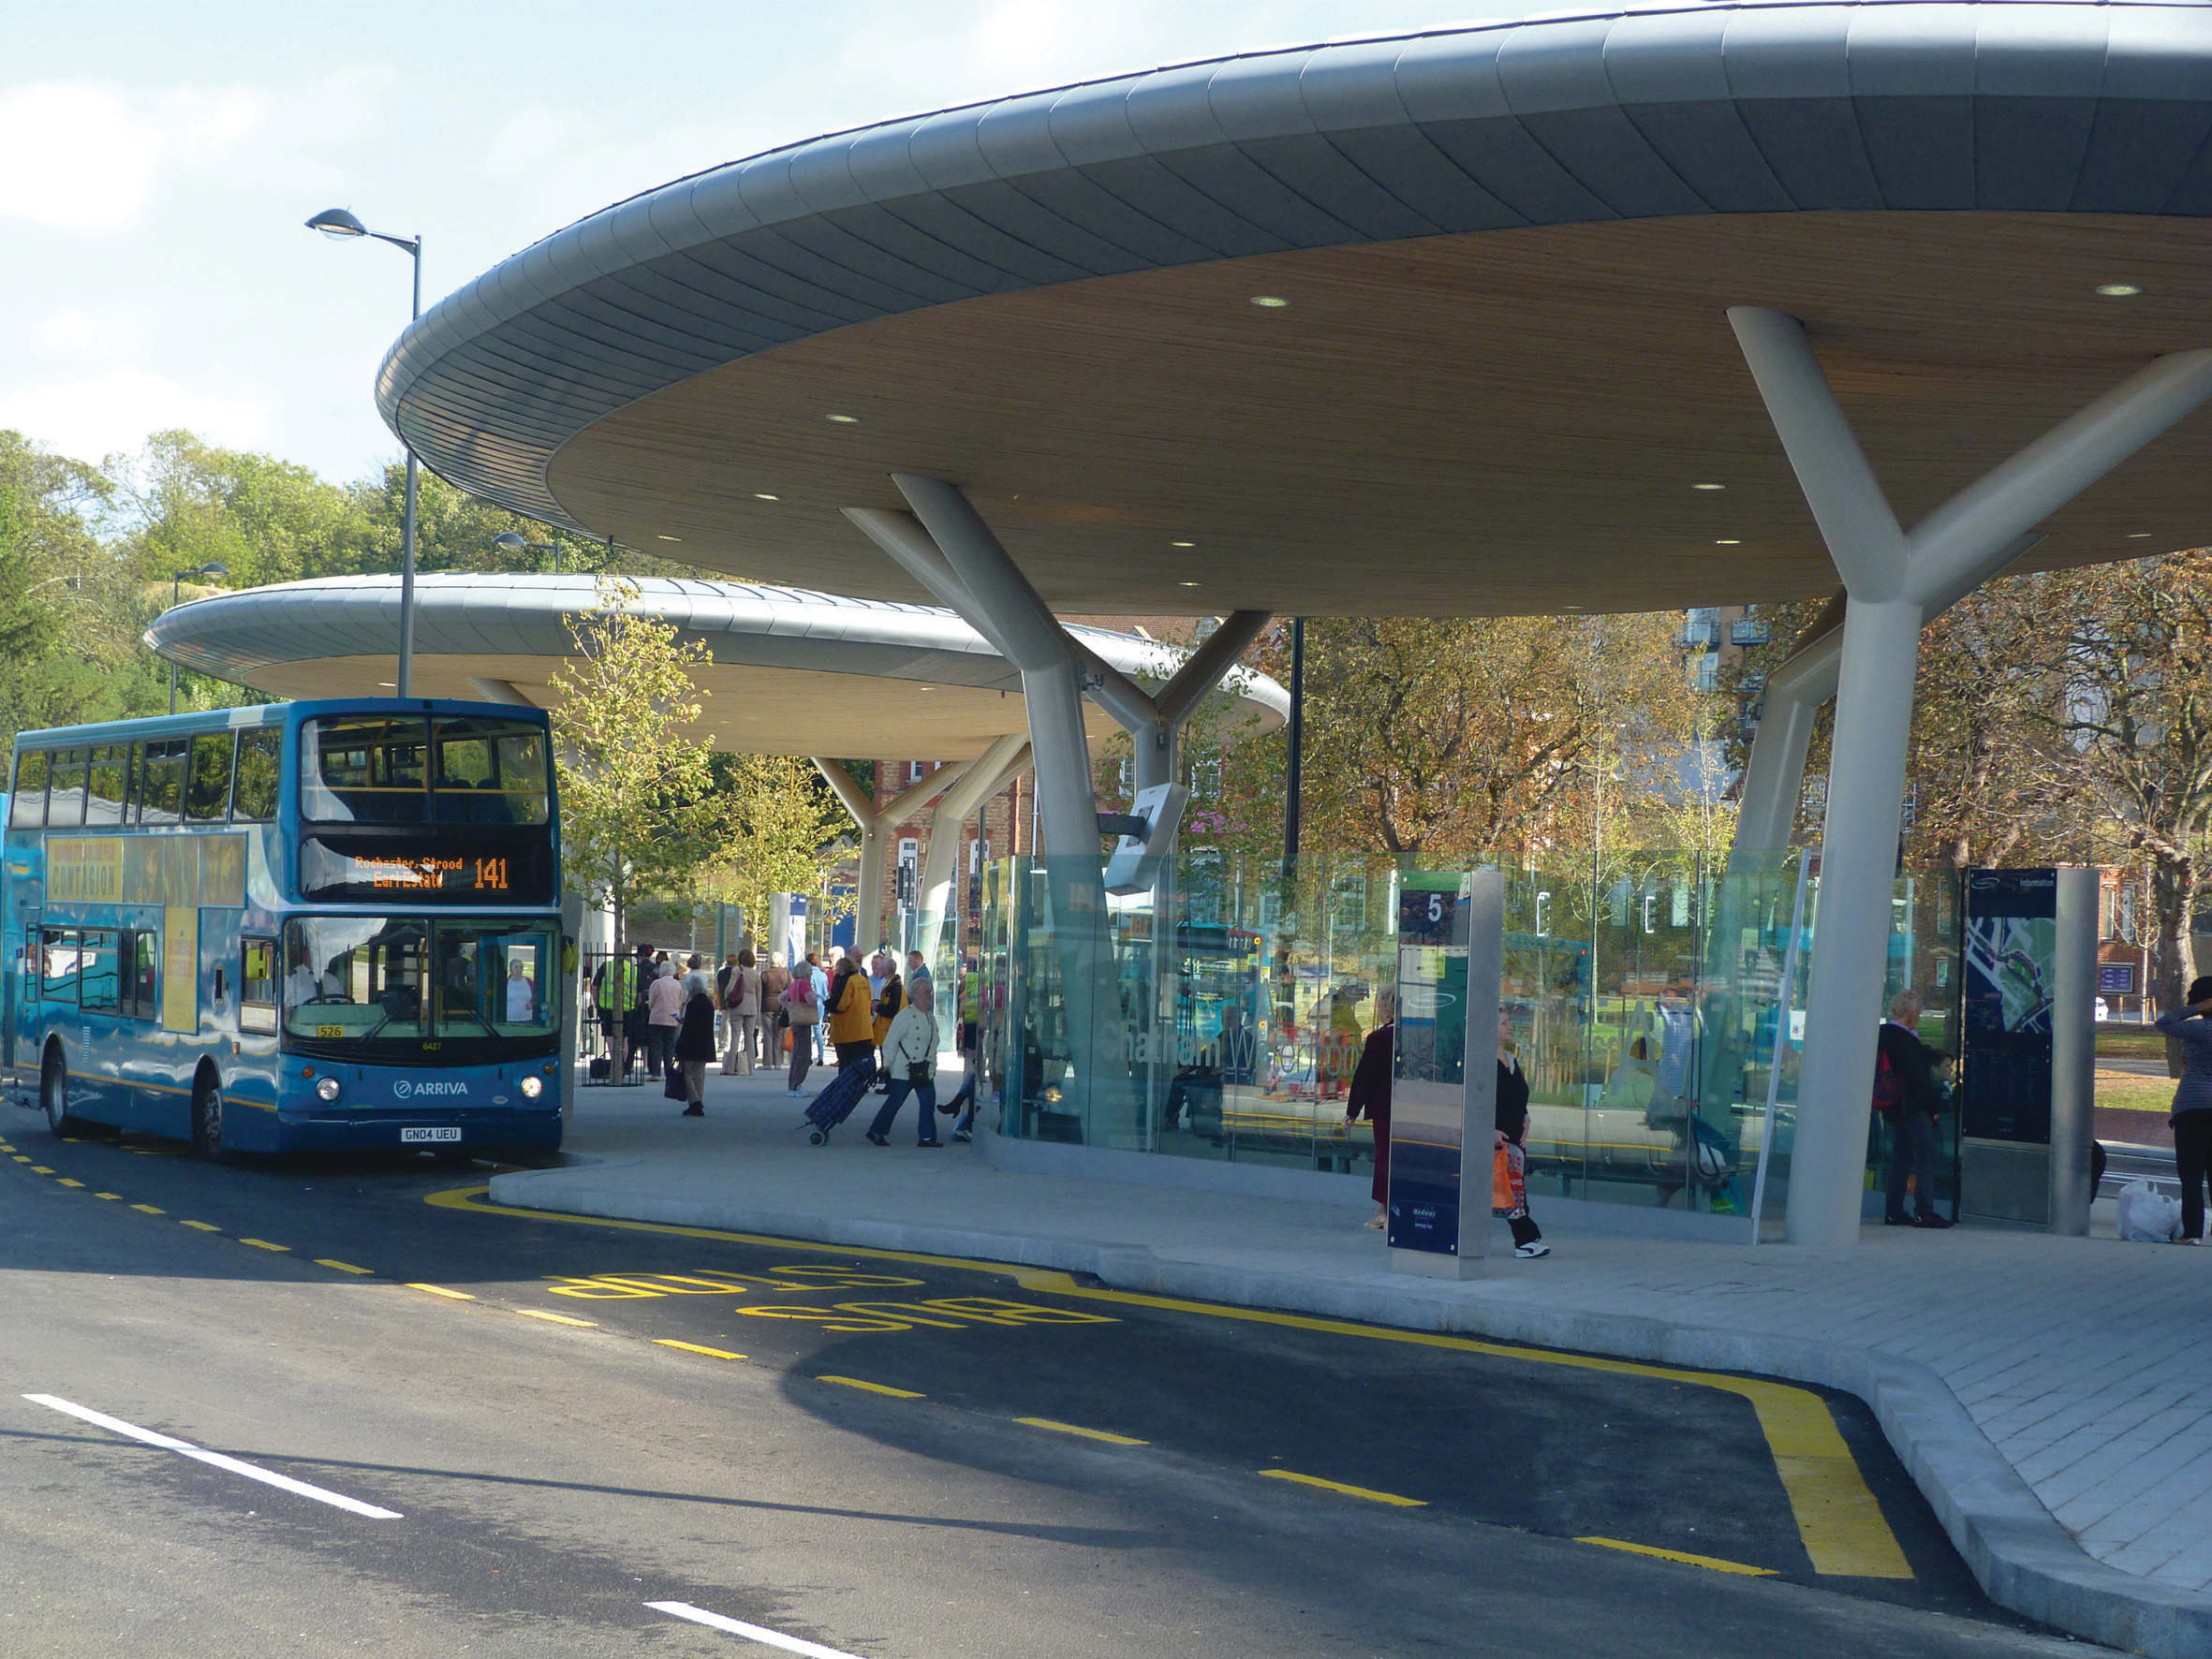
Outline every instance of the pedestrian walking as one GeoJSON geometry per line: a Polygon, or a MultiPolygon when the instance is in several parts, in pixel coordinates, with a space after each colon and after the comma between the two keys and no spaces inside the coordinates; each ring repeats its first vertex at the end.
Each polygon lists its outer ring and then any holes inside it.
{"type": "Polygon", "coordinates": [[[2184,1067],[2176,1087],[2171,1118],[2182,1201],[2181,1244],[2202,1245],[2205,1229],[2205,1188],[2212,1160],[2212,976],[2195,979],[2188,989],[2185,1008],[2160,1015],[2156,1027],[2183,1049],[2184,1067]]]}
{"type": "Polygon", "coordinates": [[[809,976],[792,976],[780,999],[784,1021],[792,1037],[787,1092],[789,1097],[799,1097],[815,1053],[815,1035],[820,1021],[821,1005],[809,976]]]}
{"type": "Polygon", "coordinates": [[[906,979],[908,996],[922,983],[932,981],[933,976],[922,953],[918,950],[909,950],[907,954],[907,965],[906,979]]]}
{"type": "Polygon", "coordinates": [[[704,972],[694,968],[679,982],[671,976],[659,982],[676,985],[681,997],[680,1017],[671,1046],[671,1068],[680,1068],[681,1085],[686,1103],[682,1116],[703,1117],[703,1088],[707,1064],[715,1056],[715,1003],[709,989],[710,982],[704,972]]]}
{"type": "Polygon", "coordinates": [[[722,1064],[723,1075],[750,1076],[754,1073],[760,1008],[761,977],[756,970],[750,949],[738,952],[722,1000],[728,1018],[728,1046],[722,1064]]]}
{"type": "Polygon", "coordinates": [[[829,977],[818,952],[808,952],[804,958],[805,971],[812,986],[817,1005],[822,1016],[813,1028],[814,1062],[822,1064],[826,1055],[829,977]]]}
{"type": "MultiPolygon", "coordinates": [[[[880,968],[883,977],[871,981],[875,988],[873,1003],[872,1037],[875,1045],[879,1051],[887,1040],[890,1028],[907,1003],[907,988],[892,958],[879,952],[871,965],[880,968]]],[[[878,1092],[888,1092],[892,1073],[888,1066],[883,1066],[878,1092]]]]}
{"type": "Polygon", "coordinates": [[[857,959],[849,956],[838,960],[836,974],[831,978],[824,1005],[831,1042],[835,1046],[838,1071],[872,1069],[875,1054],[874,1031],[867,978],[857,959]]]}
{"type": "Polygon", "coordinates": [[[681,1023],[686,997],[674,963],[663,956],[648,994],[647,1031],[649,1045],[649,1075],[657,1079],[671,1056],[677,1031],[681,1023]]]}
{"type": "Polygon", "coordinates": [[[1394,991],[1381,990],[1375,992],[1376,1011],[1380,1023],[1366,1036],[1348,1091],[1345,1122],[1348,1128],[1364,1114],[1371,1126],[1374,1143],[1374,1173],[1370,1190],[1377,1208],[1364,1226],[1379,1230],[1386,1227],[1390,1151],[1392,1093],[1394,1061],[1394,991]]]}
{"type": "Polygon", "coordinates": [[[1878,1028],[1876,1070],[1872,1104],[1890,1135],[1890,1154],[1884,1213],[1885,1225],[1940,1229],[1954,1225],[1936,1211],[1935,1196],[1939,1146],[1937,1121],[1942,1105],[1933,1068],[1947,1057],[1923,1042],[1916,1034],[1923,1008],[1920,997],[1908,988],[1892,998],[1889,1019],[1878,1028]],[[1913,1213],[1906,1212],[1907,1179],[1913,1187],[1913,1213]]]}
{"type": "Polygon", "coordinates": [[[1528,1108],[1530,1087],[1519,1063],[1509,1015],[1501,1008],[1497,1027],[1497,1065],[1496,1119],[1496,1150],[1505,1155],[1510,1200],[1504,1209],[1518,1257],[1532,1259],[1547,1255],[1551,1253],[1528,1210],[1526,1193],[1526,1138],[1530,1122],[1528,1108]]]}
{"type": "Polygon", "coordinates": [[[892,1079],[887,1096],[865,1138],[876,1146],[887,1146],[889,1133],[909,1092],[919,1104],[918,1147],[938,1148],[934,1080],[938,1046],[937,1026],[932,1011],[934,997],[932,985],[925,978],[891,1022],[881,1044],[884,1068],[892,1079]]]}

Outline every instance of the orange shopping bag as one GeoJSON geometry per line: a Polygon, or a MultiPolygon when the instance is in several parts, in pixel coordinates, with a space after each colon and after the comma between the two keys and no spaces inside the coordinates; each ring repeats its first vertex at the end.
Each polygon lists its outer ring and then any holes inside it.
{"type": "Polygon", "coordinates": [[[1517,1215],[1526,1212],[1525,1154],[1520,1147],[1509,1143],[1495,1150],[1493,1172],[1493,1211],[1496,1215],[1517,1215]]]}

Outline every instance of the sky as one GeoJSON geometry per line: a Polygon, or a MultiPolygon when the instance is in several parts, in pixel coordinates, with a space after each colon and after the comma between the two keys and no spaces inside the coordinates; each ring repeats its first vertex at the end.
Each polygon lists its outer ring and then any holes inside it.
{"type": "Polygon", "coordinates": [[[408,256],[380,243],[330,241],[302,228],[317,210],[347,206],[374,229],[423,238],[424,306],[560,226],[667,180],[784,143],[903,114],[1180,60],[1541,9],[1516,0],[934,0],[904,5],[470,0],[225,4],[210,0],[0,0],[0,425],[88,462],[137,448],[150,433],[182,425],[223,446],[263,450],[340,479],[366,475],[399,451],[373,407],[373,374],[409,314],[408,256]]]}

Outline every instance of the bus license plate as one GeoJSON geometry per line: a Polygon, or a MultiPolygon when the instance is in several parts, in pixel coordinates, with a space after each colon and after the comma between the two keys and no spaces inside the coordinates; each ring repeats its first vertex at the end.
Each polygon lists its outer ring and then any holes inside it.
{"type": "Polygon", "coordinates": [[[401,1143],[458,1142],[463,1139],[463,1130],[457,1126],[437,1127],[401,1128],[400,1138],[401,1143]]]}

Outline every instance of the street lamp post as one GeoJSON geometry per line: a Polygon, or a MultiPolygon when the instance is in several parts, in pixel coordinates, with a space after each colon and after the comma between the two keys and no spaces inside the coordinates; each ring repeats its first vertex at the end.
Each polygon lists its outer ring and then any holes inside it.
{"type": "MultiPolygon", "coordinates": [[[[395,692],[402,699],[410,696],[414,631],[414,594],[416,561],[419,462],[410,444],[406,447],[406,465],[400,628],[395,692]]],[[[306,221],[307,226],[335,239],[373,238],[407,251],[413,262],[412,318],[420,318],[421,237],[404,238],[370,230],[348,210],[332,208],[306,221]]]]}
{"type": "MultiPolygon", "coordinates": [[[[226,566],[218,563],[211,562],[196,568],[174,573],[172,577],[172,609],[181,601],[181,582],[186,576],[226,578],[229,574],[226,566]]],[[[172,656],[169,668],[169,687],[168,712],[173,715],[176,712],[178,685],[178,667],[172,656]]]]}

